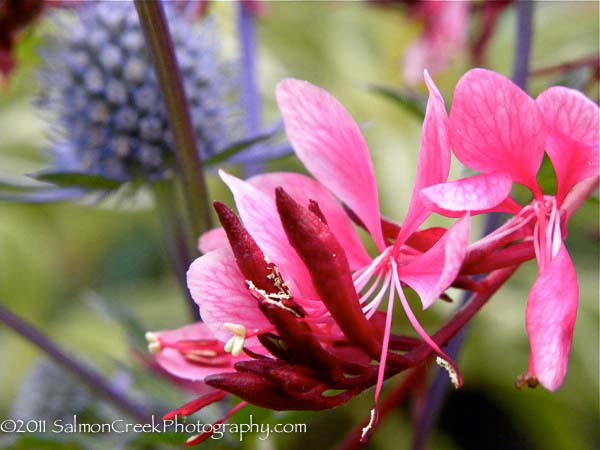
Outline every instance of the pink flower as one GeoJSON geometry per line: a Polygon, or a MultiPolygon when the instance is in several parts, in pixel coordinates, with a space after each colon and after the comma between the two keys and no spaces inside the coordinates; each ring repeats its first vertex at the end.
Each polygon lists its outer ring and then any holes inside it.
{"type": "Polygon", "coordinates": [[[530,293],[526,313],[526,324],[531,347],[529,372],[523,381],[533,386],[538,381],[552,392],[561,386],[566,372],[578,302],[578,286],[574,268],[563,242],[566,232],[565,221],[560,209],[568,195],[579,182],[590,177],[598,177],[598,160],[599,116],[598,107],[577,91],[561,87],[548,88],[534,101],[509,80],[491,71],[474,69],[463,76],[456,88],[450,116],[449,134],[451,147],[459,160],[466,166],[482,173],[477,176],[429,187],[422,191],[423,198],[436,211],[451,216],[467,211],[476,212],[494,209],[515,214],[514,218],[475,245],[482,248],[525,232],[524,240],[533,241],[539,268],[539,276],[530,293]],[[545,151],[552,162],[557,176],[557,195],[544,195],[536,179],[545,151]],[[514,182],[526,186],[533,194],[533,202],[523,207],[513,201],[509,194],[514,182]]]}
{"type": "Polygon", "coordinates": [[[224,343],[216,339],[204,323],[195,323],[175,330],[152,332],[146,333],[149,349],[154,356],[155,361],[166,371],[179,378],[192,381],[202,381],[206,376],[233,369],[234,362],[251,358],[241,356],[235,357],[230,352],[226,352],[224,343]]]}
{"type": "Polygon", "coordinates": [[[406,52],[403,65],[404,78],[408,83],[413,84],[421,81],[423,70],[428,69],[433,75],[443,70],[466,48],[468,43],[469,17],[469,1],[431,1],[427,0],[415,3],[413,15],[423,20],[424,29],[421,36],[406,52]]]}
{"type": "MultiPolygon", "coordinates": [[[[381,218],[373,168],[365,142],[356,123],[338,101],[322,89],[300,80],[285,80],[277,87],[277,98],[289,138],[297,154],[315,179],[295,173],[275,173],[260,175],[244,181],[221,171],[220,176],[233,193],[240,218],[220,202],[214,205],[224,230],[213,230],[202,237],[199,246],[208,252],[193,263],[188,272],[188,287],[201,312],[205,324],[192,326],[189,337],[179,330],[173,336],[159,335],[162,366],[185,377],[205,375],[205,384],[236,395],[253,404],[272,409],[325,409],[337,406],[374,384],[376,404],[385,377],[423,363],[421,359],[405,357],[398,351],[408,351],[420,343],[416,339],[392,335],[392,315],[396,294],[415,332],[439,355],[439,363],[448,370],[454,383],[460,386],[461,378],[453,362],[426,333],[413,314],[403,291],[406,284],[418,293],[424,309],[432,305],[455,280],[464,261],[471,219],[465,213],[452,228],[417,231],[430,214],[418,194],[420,189],[447,180],[450,161],[446,113],[442,97],[426,73],[430,96],[424,124],[415,188],[403,227],[381,218]],[[370,258],[348,216],[352,216],[369,232],[380,254],[370,258]],[[206,349],[212,352],[208,362],[223,363],[220,373],[203,358],[206,349]],[[387,314],[377,311],[387,295],[387,314]],[[331,389],[343,391],[331,397],[323,394],[331,389]],[[199,343],[205,332],[210,344],[199,343]],[[239,360],[242,351],[253,359],[239,360]],[[235,356],[223,355],[228,350],[235,356]]],[[[219,397],[215,394],[190,403],[172,414],[189,414],[219,397]]],[[[365,433],[371,430],[376,420],[377,405],[365,433]]]]}
{"type": "MultiPolygon", "coordinates": [[[[430,214],[417,194],[420,189],[446,180],[449,171],[450,153],[446,129],[447,119],[443,100],[432,81],[426,76],[431,95],[424,124],[415,191],[402,229],[388,222],[384,237],[373,168],[366,144],[356,124],[341,104],[325,91],[306,82],[295,80],[285,80],[277,87],[277,98],[289,138],[299,158],[318,181],[299,174],[284,173],[266,174],[243,181],[221,171],[221,176],[233,193],[244,228],[256,243],[256,258],[247,266],[243,259],[249,250],[221,248],[202,256],[189,268],[188,283],[208,328],[223,342],[232,337],[222,324],[234,323],[244,329],[246,339],[274,332],[273,318],[263,312],[266,305],[298,311],[298,317],[309,323],[312,334],[332,340],[348,339],[356,359],[363,351],[365,361],[376,357],[380,360],[375,395],[377,400],[382,386],[390,342],[392,314],[396,293],[415,330],[440,356],[457,386],[461,382],[456,367],[418,323],[403,292],[403,285],[411,286],[419,295],[424,308],[429,307],[455,281],[467,248],[470,222],[467,214],[443,235],[436,230],[416,232],[430,214]],[[368,256],[340,202],[347,206],[369,232],[380,252],[374,260],[368,256]],[[387,294],[388,312],[384,319],[377,311],[387,294]],[[260,276],[251,272],[267,261],[266,272],[260,276]],[[253,280],[271,279],[265,286],[257,286],[253,280]]],[[[222,206],[216,206],[232,247],[244,239],[237,223],[222,206]]],[[[222,246],[222,233],[213,231],[201,239],[201,246],[206,249],[222,246]]],[[[324,348],[331,352],[339,351],[325,341],[324,348]]]]}
{"type": "Polygon", "coordinates": [[[430,94],[423,130],[414,191],[404,224],[391,245],[385,241],[381,231],[381,217],[374,174],[367,147],[358,127],[339,103],[326,92],[305,82],[289,80],[280,83],[277,90],[277,98],[289,138],[299,158],[310,172],[357,216],[370,233],[380,252],[378,257],[354,271],[353,277],[356,292],[361,294],[359,300],[368,319],[372,317],[388,293],[388,310],[381,356],[380,372],[375,395],[379,395],[385,365],[394,298],[397,293],[410,322],[421,337],[445,360],[453,366],[449,359],[429,337],[416,320],[403,293],[402,284],[410,285],[420,296],[424,309],[428,307],[452,284],[461,266],[468,242],[469,224],[468,216],[460,220],[425,253],[406,246],[407,240],[430,215],[417,194],[422,188],[447,180],[450,163],[450,149],[447,136],[447,118],[443,100],[432,80],[425,74],[430,94]]]}

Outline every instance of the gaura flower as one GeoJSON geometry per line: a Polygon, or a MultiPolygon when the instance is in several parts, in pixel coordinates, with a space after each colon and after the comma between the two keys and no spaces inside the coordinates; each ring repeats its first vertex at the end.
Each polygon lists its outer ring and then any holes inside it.
{"type": "Polygon", "coordinates": [[[434,74],[443,70],[464,50],[468,48],[468,37],[470,9],[470,1],[431,1],[427,0],[414,3],[412,12],[413,16],[422,20],[424,29],[419,39],[409,47],[405,54],[403,64],[403,76],[408,83],[413,84],[421,80],[421,75],[426,67],[434,74]]]}
{"type": "MultiPolygon", "coordinates": [[[[237,395],[251,403],[272,409],[321,409],[335,407],[375,383],[376,402],[384,379],[405,368],[424,363],[408,360],[395,351],[413,347],[416,340],[392,335],[392,314],[396,293],[415,331],[436,353],[457,387],[462,381],[454,363],[427,334],[413,314],[403,291],[406,284],[416,291],[426,309],[456,280],[467,248],[470,219],[466,214],[452,228],[417,231],[430,214],[417,192],[423,188],[446,180],[451,159],[447,135],[447,117],[442,97],[426,73],[430,96],[422,137],[415,189],[403,227],[382,219],[372,164],[365,141],[353,119],[337,100],[322,89],[300,80],[285,80],[277,87],[277,99],[289,138],[297,154],[314,178],[292,173],[263,174],[244,181],[223,172],[219,173],[233,193],[241,221],[224,204],[214,204],[224,230],[205,235],[199,243],[204,250],[213,249],[193,263],[188,273],[188,286],[200,309],[206,328],[236,356],[243,351],[256,359],[234,363],[235,372],[224,372],[203,378],[208,385],[237,395]],[[380,254],[370,258],[359,238],[345,209],[369,232],[380,254]],[[377,311],[387,293],[388,314],[377,311]],[[329,397],[323,393],[334,388],[344,391],[329,397]]],[[[376,407],[365,431],[367,435],[376,420],[376,407]]]]}
{"type": "Polygon", "coordinates": [[[234,356],[231,351],[227,352],[224,343],[218,340],[207,327],[205,323],[200,322],[177,329],[146,333],[146,338],[150,352],[155,355],[156,362],[171,374],[183,379],[193,381],[200,381],[209,375],[233,369],[234,362],[251,358],[238,355],[234,356]]]}
{"type": "Polygon", "coordinates": [[[465,0],[367,0],[371,3],[386,6],[400,6],[404,8],[409,19],[422,23],[422,29],[416,41],[409,46],[404,55],[402,67],[403,79],[409,84],[421,83],[423,70],[426,69],[434,75],[448,68],[460,55],[468,50],[475,66],[483,65],[490,41],[494,34],[502,14],[512,4],[514,0],[499,0],[476,2],[465,0]],[[474,28],[471,23],[477,23],[474,28]]]}
{"type": "Polygon", "coordinates": [[[474,245],[481,247],[500,244],[513,236],[533,243],[540,273],[529,295],[526,313],[526,325],[531,347],[529,370],[517,382],[518,386],[526,384],[534,387],[538,382],[553,392],[560,387],[566,373],[578,302],[578,285],[574,268],[563,241],[566,236],[566,224],[569,218],[561,208],[570,193],[578,183],[591,177],[598,178],[599,112],[595,104],[576,91],[562,87],[552,87],[543,92],[534,100],[509,80],[491,71],[475,69],[464,75],[456,87],[449,123],[450,144],[457,158],[467,167],[482,174],[473,177],[428,187],[422,191],[423,199],[437,212],[451,216],[469,211],[473,213],[494,209],[515,215],[506,224],[474,245]],[[552,162],[557,178],[556,195],[544,195],[536,179],[545,151],[552,162]],[[526,206],[519,205],[509,196],[514,182],[527,187],[533,195],[533,200],[526,206]]]}
{"type": "Polygon", "coordinates": [[[458,385],[460,380],[453,364],[429,337],[415,318],[403,292],[402,283],[412,287],[420,297],[424,308],[431,306],[456,278],[466,251],[470,223],[468,215],[460,220],[426,251],[417,251],[405,245],[430,214],[423,204],[418,194],[421,189],[447,179],[450,165],[450,151],[447,135],[447,118],[442,97],[427,73],[425,77],[430,93],[422,134],[415,185],[409,208],[403,226],[396,235],[392,234],[393,244],[388,244],[383,237],[375,178],[367,147],[358,127],[340,104],[327,93],[307,83],[291,80],[282,82],[277,89],[277,97],[288,136],[299,158],[314,177],[333,193],[356,214],[371,235],[380,253],[375,259],[354,271],[353,278],[355,288],[367,319],[373,317],[388,291],[388,310],[380,360],[380,368],[375,397],[379,395],[385,368],[394,297],[397,293],[409,320],[417,332],[452,368],[458,385]]]}

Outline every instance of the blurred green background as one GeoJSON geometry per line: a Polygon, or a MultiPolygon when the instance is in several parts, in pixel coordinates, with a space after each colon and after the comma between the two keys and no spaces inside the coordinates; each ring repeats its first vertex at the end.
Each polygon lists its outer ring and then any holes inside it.
{"type": "MultiPolygon", "coordinates": [[[[103,371],[110,379],[163,412],[193,397],[144,370],[130,349],[144,340],[125,331],[122,318],[131,315],[143,330],[176,328],[189,322],[184,304],[165,258],[157,215],[149,199],[141,198],[134,205],[108,205],[97,207],[76,204],[40,205],[0,204],[0,302],[39,327],[60,344],[103,371]]],[[[590,200],[573,220],[567,244],[577,271],[580,288],[580,303],[568,374],[561,390],[554,395],[542,389],[518,391],[514,389],[514,378],[527,368],[529,351],[524,320],[526,298],[537,272],[535,263],[527,263],[476,318],[459,362],[465,381],[464,389],[451,394],[429,447],[433,449],[505,448],[556,450],[600,448],[599,403],[598,205],[590,200]]],[[[279,79],[290,76],[306,79],[334,93],[362,126],[372,153],[384,215],[401,220],[406,211],[414,178],[421,119],[365,88],[370,83],[401,87],[400,64],[404,50],[419,36],[420,24],[411,22],[401,10],[377,7],[361,2],[269,2],[269,13],[259,20],[259,78],[266,119],[275,119],[274,88],[279,79]]],[[[119,415],[40,358],[40,352],[0,324],[0,419],[19,411],[72,411],[75,406],[94,418],[119,415]]],[[[45,167],[45,128],[31,101],[36,89],[37,50],[48,39],[44,27],[28,34],[18,48],[19,66],[9,85],[0,92],[0,171],[3,176],[30,173],[45,167]]],[[[598,54],[598,2],[540,2],[536,3],[532,69],[598,54]]],[[[248,435],[241,444],[234,436],[206,443],[206,448],[286,449],[303,448],[334,448],[348,431],[369,414],[373,393],[368,392],[338,410],[321,413],[274,414],[253,408],[254,421],[307,422],[308,434],[278,435],[264,442],[248,435]]],[[[97,436],[64,437],[22,436],[16,441],[0,436],[5,448],[181,448],[186,436],[133,438],[127,441],[97,436]]],[[[502,16],[489,48],[487,67],[509,76],[512,70],[515,23],[515,8],[509,8],[502,16]]],[[[385,421],[368,446],[374,449],[408,449],[411,441],[410,410],[402,407],[385,421]]],[[[218,3],[212,9],[222,29],[226,52],[235,55],[236,39],[232,4],[218,3]]],[[[471,64],[466,54],[435,80],[450,106],[453,86],[471,64]]],[[[442,304],[419,316],[430,331],[452,312],[455,305],[442,304]]],[[[232,202],[220,181],[210,174],[211,198],[232,202]]],[[[560,78],[533,78],[530,91],[533,96],[560,78]]],[[[303,170],[293,158],[273,163],[271,169],[303,170]]],[[[217,418],[218,410],[199,417],[206,421],[217,418]]],[[[396,323],[405,325],[400,315],[396,323]]]]}

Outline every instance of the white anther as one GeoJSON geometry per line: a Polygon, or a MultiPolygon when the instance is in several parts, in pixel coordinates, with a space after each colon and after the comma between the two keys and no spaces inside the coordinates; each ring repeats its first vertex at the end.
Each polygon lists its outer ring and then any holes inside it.
{"type": "Polygon", "coordinates": [[[148,350],[151,354],[155,354],[159,353],[162,349],[162,347],[159,339],[157,334],[153,332],[146,332],[145,334],[145,338],[148,343],[148,350]]]}
{"type": "Polygon", "coordinates": [[[458,375],[456,371],[448,361],[438,356],[436,358],[436,364],[447,371],[448,374],[451,382],[455,388],[459,389],[459,384],[458,375]]]}
{"type": "Polygon", "coordinates": [[[228,323],[224,323],[223,327],[227,331],[232,333],[233,335],[224,346],[224,351],[230,353],[236,357],[240,355],[243,349],[246,336],[246,327],[240,324],[228,323]]]}
{"type": "Polygon", "coordinates": [[[365,440],[364,439],[367,434],[373,427],[375,423],[375,419],[376,417],[375,412],[375,408],[372,408],[370,412],[370,419],[368,424],[363,428],[362,429],[361,436],[361,440],[365,440]]]}
{"type": "MultiPolygon", "coordinates": [[[[275,281],[275,285],[279,291],[278,293],[267,293],[266,291],[255,286],[251,280],[245,280],[249,290],[259,301],[276,306],[292,314],[297,317],[303,317],[294,310],[282,304],[281,300],[290,300],[291,297],[287,283],[278,283],[276,278],[275,281]]],[[[270,274],[267,278],[271,278],[270,274]]]]}
{"type": "Polygon", "coordinates": [[[196,435],[191,436],[186,440],[186,444],[190,444],[198,438],[201,436],[198,434],[196,435]]]}

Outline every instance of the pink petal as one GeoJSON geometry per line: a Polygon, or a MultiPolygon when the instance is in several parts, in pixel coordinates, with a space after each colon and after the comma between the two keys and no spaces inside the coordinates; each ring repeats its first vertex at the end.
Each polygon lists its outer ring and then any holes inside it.
{"type": "Polygon", "coordinates": [[[449,286],[453,282],[461,268],[467,250],[470,227],[470,216],[465,216],[453,225],[435,245],[425,253],[399,269],[400,279],[416,291],[422,302],[424,309],[430,307],[449,286]]]}
{"type": "Polygon", "coordinates": [[[599,162],[600,114],[597,106],[578,91],[562,87],[553,87],[546,90],[537,98],[537,102],[544,116],[549,133],[546,145],[546,150],[552,162],[556,172],[558,184],[557,196],[560,203],[575,184],[584,179],[598,174],[599,162]]]}
{"type": "Polygon", "coordinates": [[[419,193],[423,188],[446,181],[449,173],[451,156],[447,130],[448,120],[443,98],[426,70],[425,73],[425,80],[430,93],[422,131],[420,152],[419,150],[416,178],[408,212],[398,239],[402,241],[416,230],[427,218],[432,213],[424,205],[419,193]]]}
{"type": "Polygon", "coordinates": [[[563,243],[556,256],[541,274],[531,290],[528,300],[526,312],[526,325],[531,347],[531,353],[529,365],[529,371],[536,376],[540,383],[551,392],[557,390],[561,385],[567,370],[568,361],[577,311],[578,297],[578,285],[575,270],[563,243]]]}
{"type": "MultiPolygon", "coordinates": [[[[233,364],[236,360],[243,359],[248,359],[247,357],[237,358],[231,357],[231,362],[226,366],[203,366],[192,363],[184,358],[179,351],[173,348],[163,348],[154,357],[155,361],[164,369],[171,374],[177,377],[188,380],[196,381],[203,380],[206,376],[227,371],[233,369],[233,364]]],[[[155,332],[161,341],[174,343],[178,341],[187,340],[216,339],[206,324],[200,322],[194,324],[185,326],[178,329],[155,332]]]]}
{"type": "Polygon", "coordinates": [[[228,248],[222,248],[206,254],[195,260],[190,267],[187,274],[187,284],[193,299],[199,305],[202,318],[213,335],[221,341],[227,342],[233,335],[222,326],[226,323],[233,323],[245,326],[248,334],[263,328],[269,328],[270,324],[258,307],[257,300],[252,296],[236,263],[232,251],[228,248]]]}
{"type": "Polygon", "coordinates": [[[274,193],[269,196],[249,183],[230,175],[223,171],[219,171],[221,178],[228,186],[233,194],[240,217],[244,225],[269,260],[277,265],[285,281],[290,283],[292,290],[292,295],[310,298],[318,298],[307,269],[298,255],[289,242],[282,225],[276,206],[274,193]]]}
{"type": "Polygon", "coordinates": [[[488,210],[500,204],[509,196],[512,186],[512,180],[509,173],[501,171],[471,177],[451,182],[443,183],[425,188],[421,192],[422,198],[426,205],[435,211],[443,213],[439,210],[461,213],[465,211],[477,211],[488,210]]]}
{"type": "Polygon", "coordinates": [[[598,106],[579,91],[559,86],[544,90],[538,97],[536,101],[542,111],[548,130],[549,134],[559,134],[589,145],[598,145],[598,140],[600,133],[600,115],[598,106]]]}
{"type": "Polygon", "coordinates": [[[280,172],[257,175],[246,181],[266,194],[270,196],[274,195],[275,188],[280,186],[299,203],[307,207],[311,199],[317,202],[327,221],[328,225],[344,249],[352,270],[368,265],[371,261],[351,222],[343,208],[333,195],[314,179],[301,174],[280,172]]]}
{"type": "Polygon", "coordinates": [[[457,85],[451,110],[449,132],[451,145],[458,159],[465,165],[474,170],[486,173],[502,170],[509,172],[515,182],[525,185],[535,192],[540,192],[535,178],[543,157],[546,134],[543,117],[535,101],[508,79],[491,71],[480,69],[473,69],[463,76],[457,85]]]}
{"type": "Polygon", "coordinates": [[[278,103],[285,125],[287,135],[295,150],[298,157],[313,176],[357,214],[371,234],[380,250],[385,247],[381,229],[378,196],[374,172],[367,145],[357,125],[350,115],[336,99],[324,90],[307,82],[293,79],[288,79],[279,83],[276,93],[278,103]]]}
{"type": "Polygon", "coordinates": [[[229,243],[225,232],[222,227],[218,227],[203,233],[199,239],[198,244],[198,248],[202,255],[216,249],[223,248],[229,248],[229,243]]]}

